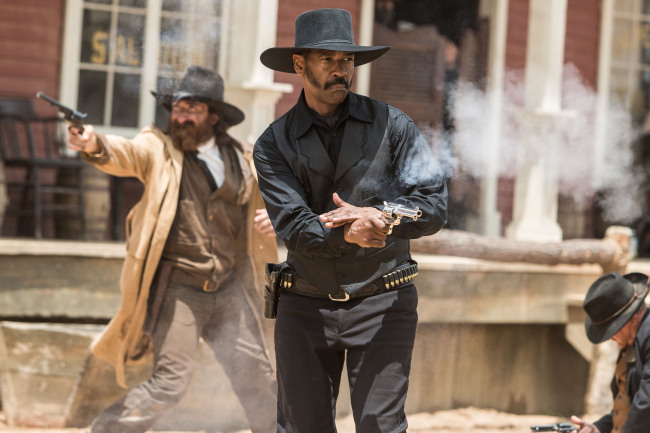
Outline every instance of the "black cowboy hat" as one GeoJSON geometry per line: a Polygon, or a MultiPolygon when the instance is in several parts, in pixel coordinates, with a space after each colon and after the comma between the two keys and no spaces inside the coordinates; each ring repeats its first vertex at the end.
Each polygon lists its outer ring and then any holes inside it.
{"type": "Polygon", "coordinates": [[[346,52],[355,53],[354,65],[358,66],[371,62],[387,52],[391,47],[387,46],[357,46],[354,41],[351,16],[348,11],[341,9],[319,9],[300,14],[295,21],[295,46],[270,48],[264,51],[260,57],[261,62],[269,68],[280,72],[295,73],[293,62],[293,54],[297,54],[308,49],[315,49],[346,52]]]}
{"type": "Polygon", "coordinates": [[[648,293],[648,276],[640,273],[632,273],[622,276],[617,273],[611,272],[600,277],[591,285],[584,300],[583,307],[587,315],[585,322],[586,334],[592,343],[597,344],[610,339],[626,324],[639,309],[648,293]]]}
{"type": "Polygon", "coordinates": [[[172,94],[167,94],[151,91],[158,102],[164,106],[167,110],[171,110],[173,102],[185,99],[189,99],[205,103],[215,111],[226,124],[233,126],[242,122],[245,117],[244,113],[238,108],[233,105],[224,102],[224,83],[222,77],[216,72],[209,69],[198,66],[190,66],[187,70],[185,75],[180,82],[172,94]]]}

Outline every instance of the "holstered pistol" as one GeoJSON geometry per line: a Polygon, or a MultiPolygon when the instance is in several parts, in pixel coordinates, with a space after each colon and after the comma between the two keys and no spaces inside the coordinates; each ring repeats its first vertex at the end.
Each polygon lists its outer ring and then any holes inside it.
{"type": "Polygon", "coordinates": [[[281,274],[282,266],[279,264],[267,263],[265,267],[265,280],[264,303],[264,317],[271,319],[275,319],[277,316],[277,309],[280,296],[281,287],[280,286],[281,274]]]}

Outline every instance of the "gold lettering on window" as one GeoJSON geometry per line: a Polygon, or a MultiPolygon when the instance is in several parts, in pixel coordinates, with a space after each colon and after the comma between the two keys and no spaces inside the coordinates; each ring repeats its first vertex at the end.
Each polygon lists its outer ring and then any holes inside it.
{"type": "Polygon", "coordinates": [[[168,43],[162,42],[160,49],[160,64],[178,71],[185,69],[185,48],[182,44],[174,43],[168,43]]]}
{"type": "Polygon", "coordinates": [[[116,53],[117,59],[117,63],[124,65],[135,66],[135,67],[140,66],[140,59],[137,51],[135,47],[135,39],[132,37],[125,37],[122,35],[118,35],[116,42],[117,49],[116,53]]]}
{"type": "Polygon", "coordinates": [[[90,58],[91,63],[98,64],[106,64],[107,60],[107,45],[108,33],[100,29],[93,34],[91,42],[92,46],[92,54],[90,58]]]}
{"type": "Polygon", "coordinates": [[[640,27],[639,35],[641,47],[642,49],[646,50],[650,49],[650,23],[642,23],[640,27]]]}

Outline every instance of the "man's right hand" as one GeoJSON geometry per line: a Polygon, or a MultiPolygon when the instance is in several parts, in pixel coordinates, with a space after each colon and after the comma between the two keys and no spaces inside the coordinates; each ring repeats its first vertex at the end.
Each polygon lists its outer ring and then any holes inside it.
{"type": "Polygon", "coordinates": [[[92,125],[84,125],[84,129],[83,134],[79,134],[79,130],[73,126],[69,126],[67,144],[70,149],[77,151],[81,151],[90,154],[99,153],[100,151],[96,136],[94,133],[94,129],[92,125]]]}
{"type": "Polygon", "coordinates": [[[571,421],[579,427],[578,433],[601,433],[599,429],[594,425],[585,421],[578,417],[574,415],[572,416],[571,417],[571,421]]]}

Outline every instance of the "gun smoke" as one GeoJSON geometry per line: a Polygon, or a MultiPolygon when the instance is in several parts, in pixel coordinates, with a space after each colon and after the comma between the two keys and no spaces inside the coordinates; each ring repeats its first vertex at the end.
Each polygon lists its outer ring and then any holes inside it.
{"type": "MultiPolygon", "coordinates": [[[[446,176],[452,179],[456,176],[470,176],[480,181],[485,178],[486,160],[498,160],[498,177],[515,180],[521,157],[534,161],[543,153],[551,158],[549,165],[556,174],[560,194],[571,198],[580,206],[595,200],[602,211],[604,219],[610,223],[630,225],[641,216],[643,210],[641,192],[644,179],[643,169],[634,166],[632,146],[640,135],[640,129],[634,127],[629,111],[616,101],[610,101],[605,118],[606,126],[602,166],[596,174],[595,162],[597,93],[585,84],[574,65],[565,65],[561,109],[555,113],[544,113],[543,121],[531,123],[524,105],[524,75],[522,71],[509,71],[506,75],[503,98],[503,116],[488,116],[489,105],[487,93],[469,83],[460,83],[452,88],[453,95],[447,98],[456,104],[448,108],[453,113],[454,127],[452,131],[439,128],[420,128],[439,160],[438,164],[446,176]],[[497,143],[491,142],[492,119],[501,119],[497,143]],[[497,159],[491,152],[498,151],[497,159]]],[[[409,176],[417,176],[435,169],[423,158],[414,158],[409,176]]]]}

